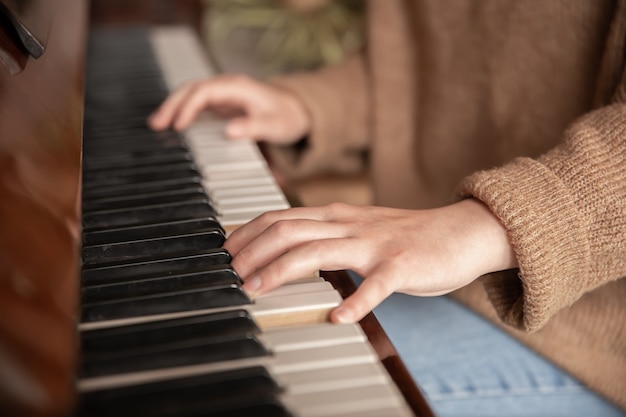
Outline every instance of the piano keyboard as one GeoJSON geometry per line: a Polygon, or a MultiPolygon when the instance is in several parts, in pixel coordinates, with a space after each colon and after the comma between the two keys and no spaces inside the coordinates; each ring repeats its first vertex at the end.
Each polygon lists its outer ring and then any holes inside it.
{"type": "Polygon", "coordinates": [[[408,416],[413,414],[384,369],[359,326],[326,324],[327,313],[342,301],[337,291],[319,276],[305,277],[252,301],[242,289],[241,280],[230,266],[230,255],[221,247],[228,232],[265,211],[289,207],[254,143],[226,141],[221,135],[222,122],[205,115],[183,135],[175,132],[152,132],[144,126],[146,117],[176,87],[187,80],[212,76],[198,39],[187,28],[123,28],[93,30],[89,41],[83,153],[83,230],[82,305],[80,322],[81,352],[78,416],[317,416],[408,416]]]}

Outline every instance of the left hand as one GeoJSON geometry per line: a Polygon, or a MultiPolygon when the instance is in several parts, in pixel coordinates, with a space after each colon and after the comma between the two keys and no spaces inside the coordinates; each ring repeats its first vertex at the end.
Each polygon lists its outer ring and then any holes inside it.
{"type": "Polygon", "coordinates": [[[290,280],[299,278],[320,270],[351,269],[366,278],[357,290],[330,314],[333,322],[354,322],[359,320],[391,294],[397,291],[420,296],[433,296],[445,294],[468,284],[485,273],[511,268],[517,265],[506,231],[495,216],[479,200],[467,199],[451,205],[431,210],[408,210],[378,207],[356,207],[338,203],[316,208],[295,208],[265,213],[232,233],[223,246],[233,255],[232,265],[245,282],[244,289],[253,295],[264,293],[290,280]]]}

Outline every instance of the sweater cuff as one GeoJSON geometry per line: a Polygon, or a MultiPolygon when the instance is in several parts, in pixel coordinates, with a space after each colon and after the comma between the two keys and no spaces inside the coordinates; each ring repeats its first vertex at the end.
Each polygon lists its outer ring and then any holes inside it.
{"type": "Polygon", "coordinates": [[[316,72],[291,75],[270,80],[272,84],[291,91],[300,98],[310,114],[312,122],[312,129],[303,146],[267,145],[267,152],[272,162],[280,172],[289,178],[298,179],[316,174],[332,173],[353,174],[364,170],[364,153],[367,146],[367,116],[368,100],[365,85],[365,76],[361,57],[356,55],[343,64],[316,72]]]}
{"type": "Polygon", "coordinates": [[[459,188],[459,196],[477,198],[487,205],[507,229],[510,241],[517,255],[519,269],[490,274],[485,281],[485,289],[499,316],[506,323],[522,330],[531,331],[541,328],[557,311],[575,301],[585,286],[581,278],[587,275],[584,269],[589,265],[590,251],[583,220],[577,210],[574,198],[561,180],[543,164],[529,158],[519,158],[504,167],[476,173],[462,181],[459,188]]]}

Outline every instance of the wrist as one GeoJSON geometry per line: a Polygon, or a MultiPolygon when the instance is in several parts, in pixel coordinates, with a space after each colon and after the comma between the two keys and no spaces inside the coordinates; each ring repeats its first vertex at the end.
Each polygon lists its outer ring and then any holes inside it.
{"type": "Polygon", "coordinates": [[[471,247],[470,256],[474,258],[476,277],[487,273],[499,271],[518,267],[515,251],[512,245],[511,245],[507,230],[494,213],[483,203],[479,200],[473,198],[469,198],[457,203],[462,209],[468,224],[467,233],[471,247]]]}

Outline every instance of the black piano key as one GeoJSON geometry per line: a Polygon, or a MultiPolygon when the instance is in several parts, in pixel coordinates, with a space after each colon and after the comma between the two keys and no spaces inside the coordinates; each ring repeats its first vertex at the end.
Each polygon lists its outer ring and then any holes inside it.
{"type": "Polygon", "coordinates": [[[104,352],[100,355],[93,355],[81,362],[81,377],[85,378],[105,375],[118,374],[193,365],[238,359],[266,356],[270,353],[253,333],[229,335],[207,335],[193,339],[169,342],[161,344],[145,345],[138,348],[104,352]]]}
{"type": "Polygon", "coordinates": [[[192,162],[184,161],[182,162],[176,162],[154,165],[136,166],[111,170],[93,170],[84,173],[83,178],[84,181],[95,181],[105,179],[112,177],[122,177],[122,178],[153,174],[155,175],[163,172],[192,171],[196,171],[196,165],[192,162]]]}
{"type": "Polygon", "coordinates": [[[91,267],[83,267],[82,274],[82,279],[83,285],[95,285],[120,282],[132,279],[148,278],[159,276],[194,272],[198,272],[228,264],[231,262],[231,255],[224,249],[220,248],[218,249],[206,249],[196,254],[177,257],[164,257],[160,259],[141,262],[136,262],[109,266],[91,267]]]}
{"type": "MultiPolygon", "coordinates": [[[[108,151],[105,155],[97,152],[91,153],[89,149],[85,149],[83,163],[89,166],[93,161],[112,160],[130,160],[154,157],[161,157],[167,155],[186,153],[190,152],[186,147],[181,144],[177,144],[177,146],[173,147],[138,146],[134,148],[123,148],[119,147],[115,149],[108,149],[103,145],[104,149],[108,151]]],[[[98,151],[98,147],[93,146],[98,151]]]]}
{"type": "Polygon", "coordinates": [[[192,219],[171,222],[111,229],[83,233],[83,246],[99,245],[103,244],[129,241],[152,238],[180,235],[197,232],[209,231],[215,229],[220,229],[224,233],[220,223],[213,217],[208,217],[204,218],[192,219]]]}
{"type": "Polygon", "coordinates": [[[249,416],[286,417],[290,415],[276,398],[281,394],[281,389],[265,368],[256,366],[178,379],[154,382],[146,384],[86,393],[79,398],[79,416],[104,417],[114,416],[118,417],[165,416],[249,416]],[[246,400],[243,393],[252,398],[246,400]]]}
{"type": "Polygon", "coordinates": [[[239,285],[232,284],[217,288],[213,287],[207,288],[196,288],[185,290],[179,290],[167,293],[128,298],[118,300],[84,304],[82,311],[82,322],[91,322],[127,318],[171,313],[214,308],[223,307],[239,306],[250,304],[251,300],[239,285]]]}
{"type": "Polygon", "coordinates": [[[83,213],[93,211],[128,208],[167,203],[198,200],[206,200],[206,194],[201,186],[194,189],[182,189],[167,191],[145,193],[96,199],[83,200],[83,213]]]}
{"type": "Polygon", "coordinates": [[[89,231],[157,223],[162,223],[195,218],[207,217],[211,217],[217,214],[208,201],[182,202],[146,206],[128,209],[120,209],[97,211],[83,214],[83,231],[89,231]]]}
{"type": "Polygon", "coordinates": [[[137,152],[146,151],[152,149],[159,149],[175,151],[186,149],[186,145],[182,139],[176,136],[172,136],[159,139],[152,136],[150,131],[139,135],[139,131],[132,135],[123,136],[112,131],[102,131],[95,130],[83,133],[86,135],[85,140],[90,140],[84,144],[84,150],[91,154],[95,154],[101,157],[120,155],[126,154],[130,152],[137,152]]]}
{"type": "Polygon", "coordinates": [[[182,340],[207,335],[220,335],[254,333],[260,333],[259,328],[247,311],[241,309],[166,320],[162,320],[131,325],[106,328],[80,332],[82,357],[88,357],[99,352],[107,353],[115,350],[133,348],[138,346],[165,343],[174,340],[182,340]]]}
{"type": "Polygon", "coordinates": [[[217,228],[206,231],[181,235],[131,241],[90,246],[84,246],[82,252],[83,265],[108,264],[138,260],[145,260],[168,256],[189,254],[205,248],[216,248],[221,247],[225,239],[222,229],[217,228]]]}
{"type": "Polygon", "coordinates": [[[172,130],[154,131],[149,128],[145,125],[128,129],[122,128],[117,129],[109,120],[119,123],[120,120],[131,120],[140,117],[148,116],[140,113],[119,112],[119,110],[99,109],[98,112],[100,119],[99,123],[95,124],[87,124],[84,129],[84,135],[85,145],[90,148],[105,147],[110,147],[111,144],[118,144],[121,149],[132,147],[133,143],[143,143],[155,145],[174,144],[184,146],[185,142],[182,136],[177,132],[172,130]]]}
{"type": "Polygon", "coordinates": [[[190,178],[199,177],[199,175],[195,168],[191,167],[180,167],[179,169],[158,171],[115,176],[113,173],[110,177],[88,178],[83,178],[83,187],[88,188],[98,188],[104,186],[128,184],[152,181],[157,181],[162,179],[181,178],[190,178]]]}
{"type": "Polygon", "coordinates": [[[226,285],[242,285],[242,280],[230,266],[225,265],[206,271],[127,281],[114,284],[110,284],[90,286],[84,286],[81,291],[83,303],[89,303],[155,294],[163,293],[180,289],[199,288],[220,288],[226,285]]]}
{"type": "Polygon", "coordinates": [[[144,192],[163,191],[165,192],[173,190],[184,189],[195,189],[202,185],[202,180],[199,176],[192,178],[178,178],[121,185],[107,186],[98,188],[94,188],[90,190],[83,190],[83,201],[94,199],[131,195],[144,192]]]}
{"type": "Polygon", "coordinates": [[[126,155],[120,156],[119,155],[96,158],[89,158],[87,161],[83,160],[82,172],[88,172],[92,170],[115,169],[136,166],[163,164],[172,162],[191,161],[194,159],[189,152],[183,150],[179,152],[170,152],[162,154],[150,155],[141,157],[139,156],[126,155]]]}

